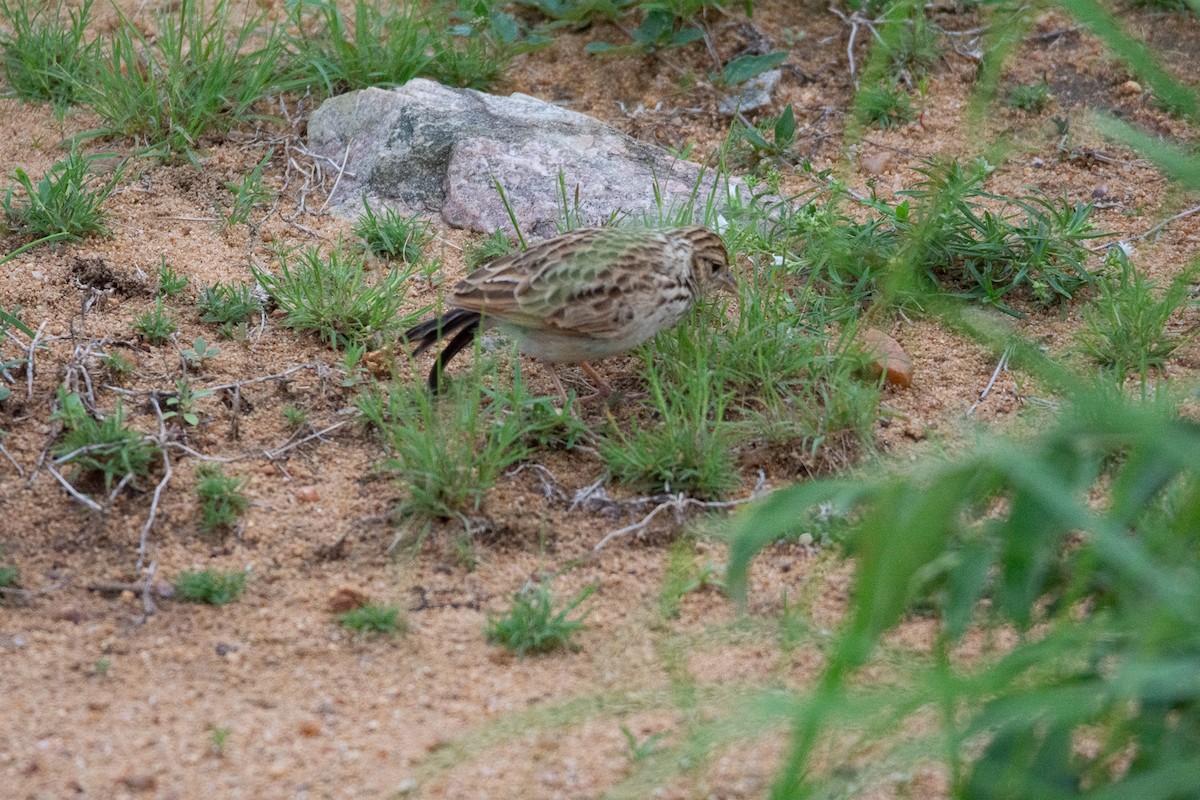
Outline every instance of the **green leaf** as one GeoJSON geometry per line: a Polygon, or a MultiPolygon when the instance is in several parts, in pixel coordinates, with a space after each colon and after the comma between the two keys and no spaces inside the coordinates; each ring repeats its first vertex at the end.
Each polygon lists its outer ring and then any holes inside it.
{"type": "Polygon", "coordinates": [[[788,104],[776,122],[774,128],[774,134],[775,144],[777,148],[784,148],[790,146],[794,138],[796,127],[792,104],[788,104]]]}
{"type": "Polygon", "coordinates": [[[742,83],[774,68],[786,60],[789,55],[789,51],[777,51],[769,54],[744,56],[733,60],[723,68],[720,78],[721,82],[727,85],[734,85],[742,83]]]}

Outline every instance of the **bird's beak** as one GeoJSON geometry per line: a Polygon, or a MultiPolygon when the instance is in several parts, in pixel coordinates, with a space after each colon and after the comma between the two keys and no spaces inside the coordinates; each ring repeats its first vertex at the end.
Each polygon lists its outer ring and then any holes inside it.
{"type": "Polygon", "coordinates": [[[737,286],[732,274],[728,271],[724,271],[718,276],[717,281],[726,288],[732,290],[736,290],[737,286]]]}

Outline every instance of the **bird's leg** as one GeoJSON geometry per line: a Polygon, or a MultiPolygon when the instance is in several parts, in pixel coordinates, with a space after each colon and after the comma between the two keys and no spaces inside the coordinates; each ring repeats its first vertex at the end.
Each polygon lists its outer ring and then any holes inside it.
{"type": "Polygon", "coordinates": [[[583,361],[578,364],[584,372],[591,378],[595,385],[596,392],[580,401],[591,401],[597,399],[606,399],[614,394],[614,389],[588,362],[583,361]]]}

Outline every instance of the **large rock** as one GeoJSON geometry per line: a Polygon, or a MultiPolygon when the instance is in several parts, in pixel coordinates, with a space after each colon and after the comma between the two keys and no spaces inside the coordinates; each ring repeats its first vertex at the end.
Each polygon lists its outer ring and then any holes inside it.
{"type": "MultiPolygon", "coordinates": [[[[599,224],[615,213],[657,212],[654,193],[655,178],[667,209],[685,207],[700,183],[694,206],[702,213],[714,180],[696,164],[676,158],[663,149],[641,143],[595,119],[522,94],[501,97],[465,89],[453,89],[421,78],[394,90],[366,89],[331,98],[314,112],[308,124],[309,148],[339,164],[345,157],[345,170],[330,205],[345,216],[361,213],[364,196],[372,205],[385,204],[406,213],[440,214],[447,224],[482,232],[512,227],[495,185],[499,181],[524,233],[538,239],[555,234],[560,213],[559,172],[563,174],[569,203],[576,203],[585,224],[599,224]]],[[[724,184],[716,192],[719,207],[727,189],[724,184]]]]}

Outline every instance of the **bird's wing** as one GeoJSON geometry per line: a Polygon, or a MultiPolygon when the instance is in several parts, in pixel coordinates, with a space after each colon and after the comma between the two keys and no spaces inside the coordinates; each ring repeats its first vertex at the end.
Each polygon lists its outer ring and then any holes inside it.
{"type": "Polygon", "coordinates": [[[520,253],[504,257],[475,271],[456,286],[452,301],[455,306],[484,314],[493,319],[527,328],[552,330],[565,335],[600,336],[615,332],[628,318],[628,305],[633,292],[648,286],[660,258],[656,250],[667,247],[665,236],[649,231],[625,231],[617,229],[583,229],[544,241],[520,253]]]}

